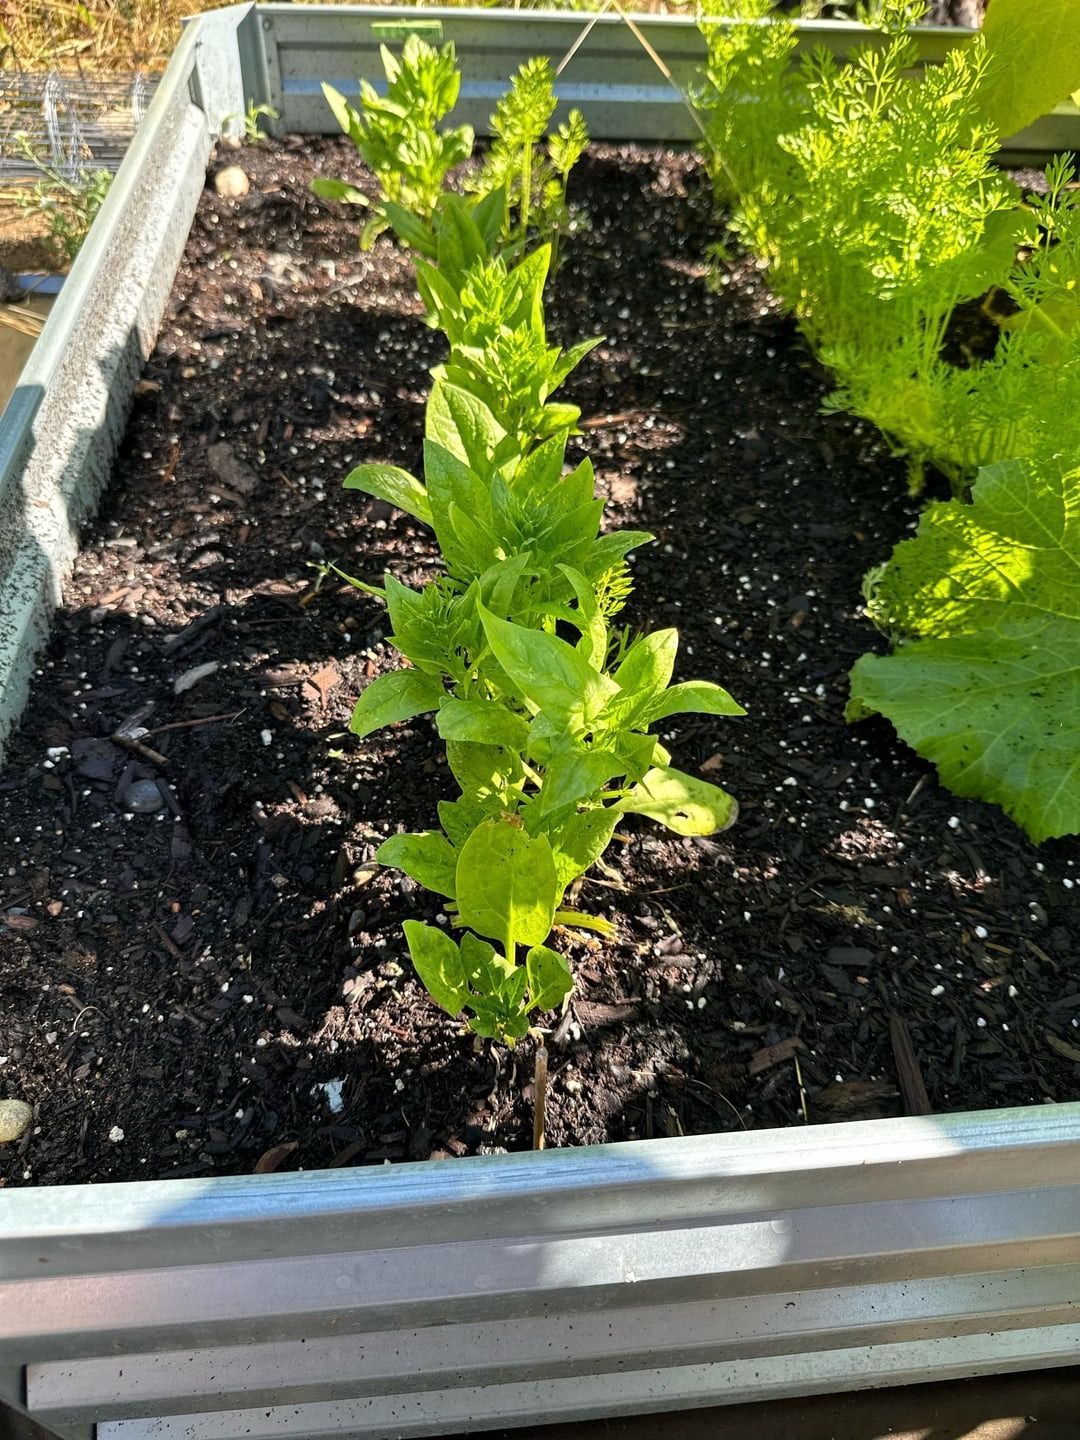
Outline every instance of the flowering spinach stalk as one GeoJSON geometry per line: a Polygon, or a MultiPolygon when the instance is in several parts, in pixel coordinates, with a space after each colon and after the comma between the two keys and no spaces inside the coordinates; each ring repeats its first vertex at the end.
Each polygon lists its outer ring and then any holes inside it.
{"type": "Polygon", "coordinates": [[[451,348],[446,363],[435,372],[480,398],[523,450],[558,434],[573,432],[581,415],[576,405],[551,401],[550,396],[600,342],[599,336],[581,342],[565,352],[547,342],[542,298],[553,258],[551,243],[541,245],[512,266],[500,255],[485,260],[482,248],[463,233],[461,245],[462,264],[449,263],[441,256],[438,267],[419,259],[416,266],[418,286],[428,308],[428,322],[445,332],[451,348]]]}
{"type": "MultiPolygon", "coordinates": [[[[589,138],[577,111],[540,146],[555,106],[550,67],[546,61],[524,64],[491,120],[497,139],[469,196],[443,189],[435,196],[411,183],[390,194],[381,173],[380,221],[416,252],[417,282],[430,325],[446,332],[451,354],[437,373],[480,397],[523,449],[574,428],[581,414],[576,406],[551,401],[550,397],[599,341],[591,338],[565,352],[546,343],[542,294],[556,261],[556,243],[566,220],[565,191],[567,178],[589,138]],[[551,238],[526,255],[531,215],[551,238]]],[[[426,84],[441,100],[415,110],[410,121],[426,128],[425,154],[439,149],[440,139],[436,126],[457,86],[447,79],[446,66],[456,75],[452,45],[438,53],[418,42],[405,50],[400,65],[384,52],[392,93],[407,75],[414,91],[426,84]]],[[[338,117],[368,160],[371,134],[381,135],[386,128],[385,105],[366,82],[361,87],[362,114],[349,108],[338,117]]],[[[314,181],[317,194],[345,200],[354,189],[339,181],[314,181]]],[[[391,148],[385,139],[378,155],[391,148]]]]}
{"type": "MultiPolygon", "coordinates": [[[[414,35],[408,36],[399,59],[385,45],[379,48],[388,86],[384,97],[366,80],[360,81],[360,109],[327,83],[322,89],[335,118],[378,179],[384,201],[400,204],[423,220],[429,220],[442,193],[448,171],[472,154],[474,135],[469,125],[440,130],[439,124],[456,104],[461,83],[452,42],[439,50],[414,35]]],[[[372,203],[358,188],[337,179],[319,178],[311,186],[320,197],[366,206],[372,203]]],[[[382,207],[377,204],[361,238],[368,245],[387,224],[382,207]]]]}
{"type": "MultiPolygon", "coordinates": [[[[445,188],[449,169],[472,156],[474,139],[471,127],[438,128],[457,101],[461,81],[452,42],[437,50],[412,34],[398,59],[383,45],[380,52],[389,87],[383,98],[367,80],[361,80],[359,110],[329,84],[322,87],[335,118],[380,182],[380,195],[361,240],[367,246],[389,223],[405,243],[434,259],[443,228],[457,229],[463,215],[472,218],[485,238],[489,256],[521,249],[535,230],[548,237],[557,256],[559,238],[570,222],[565,193],[569,177],[590,139],[582,115],[575,109],[551,134],[545,134],[556,106],[551,67],[545,58],[523,64],[489,120],[494,140],[480,172],[467,183],[474,200],[466,203],[445,188]]],[[[312,182],[314,192],[324,198],[371,207],[371,200],[362,190],[342,180],[324,177],[312,182]]]]}
{"type": "Polygon", "coordinates": [[[531,225],[550,237],[555,248],[570,219],[565,198],[569,175],[586,148],[590,137],[582,114],[575,108],[550,136],[547,129],[556,108],[553,71],[547,57],[534,57],[520,67],[505,95],[500,100],[490,121],[493,140],[479,176],[472,183],[470,188],[481,194],[504,189],[511,212],[516,209],[516,231],[521,242],[527,238],[531,225]]]}

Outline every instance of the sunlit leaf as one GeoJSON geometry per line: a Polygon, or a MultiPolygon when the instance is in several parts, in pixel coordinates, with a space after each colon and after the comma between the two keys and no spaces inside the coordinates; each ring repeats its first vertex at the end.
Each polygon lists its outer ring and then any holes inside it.
{"type": "Polygon", "coordinates": [[[458,945],[451,937],[437,928],[411,920],[404,923],[404,930],[414,968],[432,999],[454,1018],[460,1014],[468,998],[468,982],[458,945]]]}
{"type": "Polygon", "coordinates": [[[526,958],[527,982],[531,1006],[543,1011],[556,1009],[573,989],[574,981],[568,965],[563,956],[546,946],[538,945],[530,949],[526,958]]]}
{"type": "Polygon", "coordinates": [[[991,63],[988,78],[981,93],[982,108],[1003,139],[1016,134],[1070,96],[1080,84],[1080,27],[1075,0],[992,0],[981,30],[987,41],[991,63]]]}
{"type": "Polygon", "coordinates": [[[393,835],[379,847],[375,857],[381,864],[395,867],[402,870],[419,884],[439,894],[453,899],[455,892],[456,853],[443,834],[437,831],[393,835]]]}
{"type": "Polygon", "coordinates": [[[738,809],[736,801],[721,788],[671,768],[652,768],[619,804],[620,811],[645,815],[677,833],[686,836],[703,836],[727,829],[737,819],[738,809]]]}
{"type": "Polygon", "coordinates": [[[942,782],[956,793],[999,803],[1037,841],[1080,831],[1080,470],[1049,462],[1009,461],[980,470],[971,505],[956,501],[928,506],[915,538],[900,544],[872,586],[868,608],[874,620],[900,641],[892,655],[864,655],[852,669],[849,719],[882,712],[911,746],[937,766],[942,782]]]}
{"type": "Polygon", "coordinates": [[[550,931],[558,897],[558,884],[550,842],[545,836],[530,837],[515,819],[498,817],[481,822],[462,847],[456,871],[456,891],[462,923],[512,950],[515,944],[537,945],[543,942],[550,931]]]}
{"type": "Polygon", "coordinates": [[[408,669],[385,674],[372,681],[362,693],[354,709],[350,722],[350,729],[361,738],[386,725],[413,718],[421,714],[437,709],[446,692],[440,679],[415,669],[408,669]]]}
{"type": "Polygon", "coordinates": [[[426,489],[417,479],[399,467],[388,464],[364,464],[353,469],[343,482],[344,488],[359,490],[383,500],[429,525],[432,524],[432,513],[426,489]]]}

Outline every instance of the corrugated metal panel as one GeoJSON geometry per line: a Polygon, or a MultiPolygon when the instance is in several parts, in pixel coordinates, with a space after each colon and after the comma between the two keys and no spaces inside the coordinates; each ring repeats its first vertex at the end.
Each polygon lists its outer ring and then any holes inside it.
{"type": "Polygon", "coordinates": [[[969,1312],[958,1317],[956,1277],[742,1296],[724,1301],[718,1299],[522,1316],[512,1321],[442,1324],[405,1331],[401,1328],[297,1341],[170,1351],[32,1366],[29,1379],[36,1414],[65,1422],[212,1410],[316,1403],[501,1384],[512,1374],[519,1383],[560,1380],[587,1375],[710,1365],[725,1367],[715,1388],[728,1389],[730,1375],[766,1355],[796,1357],[811,1349],[877,1348],[903,1333],[907,1346],[985,1334],[992,1324],[997,1335],[1027,1329],[1032,1311],[1061,1339],[1065,1329],[1080,1331],[1080,1267],[1062,1267],[1047,1278],[1025,1270],[972,1275],[969,1312]]]}
{"type": "MultiPolygon", "coordinates": [[[[538,1418],[552,1421],[583,1420],[627,1413],[648,1414],[796,1395],[832,1394],[839,1390],[909,1384],[928,1379],[959,1379],[978,1374],[1023,1371],[1046,1362],[1047,1331],[1035,1330],[969,1340],[939,1341],[760,1359],[717,1366],[687,1366],[578,1377],[557,1382],[397,1395],[374,1400],[316,1404],[102,1424],[97,1428],[97,1440],[280,1440],[406,1440],[410,1437],[454,1436],[535,1424],[538,1418]]],[[[1063,1327],[1055,1340],[1057,1366],[1075,1363],[1080,1327],[1063,1327]]]]}
{"type": "Polygon", "coordinates": [[[150,1436],[439,1435],[467,1425],[526,1423],[883,1383],[1070,1362],[1080,1341],[1080,1105],[979,1115],[852,1124],[805,1131],[761,1132],[322,1174],[13,1192],[0,1214],[0,1364],[26,1364],[30,1413],[55,1426],[98,1422],[101,1440],[150,1436]]]}

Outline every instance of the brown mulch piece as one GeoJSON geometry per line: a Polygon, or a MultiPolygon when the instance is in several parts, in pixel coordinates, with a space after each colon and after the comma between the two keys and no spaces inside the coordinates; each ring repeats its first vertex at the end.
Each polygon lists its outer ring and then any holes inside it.
{"type": "MultiPolygon", "coordinates": [[[[93,1181],[403,1161],[529,1146],[533,1046],[497,1057],[426,1000],[407,962],[401,921],[438,915],[437,899],[371,862],[380,840],[400,827],[425,828],[450,787],[440,747],[427,720],[358,743],[346,730],[354,696],[393,660],[379,603],[310,569],[324,558],[369,581],[389,567],[411,584],[433,574],[437,558],[424,527],[339,485],[362,459],[419,466],[424,398],[442,341],[423,325],[409,260],[387,237],[360,254],[354,220],[310,196],[314,173],[364,177],[344,143],[291,141],[241,153],[253,193],[234,203],[205,192],[100,516],[89,533],[0,784],[6,862],[0,880],[0,1091],[35,1104],[37,1125],[0,1155],[3,1184],[93,1181]]],[[[703,255],[719,233],[694,159],[653,149],[593,147],[571,197],[587,220],[569,242],[550,312],[559,339],[607,335],[567,388],[593,422],[572,450],[593,455],[612,523],[646,527],[658,538],[635,556],[630,624],[681,628],[680,675],[717,678],[749,708],[746,721],[683,716],[664,735],[680,766],[708,773],[739,796],[742,818],[727,835],[690,841],[629,821],[579,901],[616,924],[616,942],[563,938],[578,978],[576,1001],[549,1039],[548,1146],[804,1122],[870,1117],[904,1110],[888,1017],[903,1016],[933,1112],[1072,1099],[1080,1076],[1080,986],[1070,976],[1080,939],[1080,845],[1033,846],[996,809],[951,797],[884,724],[845,725],[846,671],[860,651],[882,644],[860,615],[860,580],[917,521],[902,469],[867,428],[819,411],[827,383],[745,262],[710,290],[703,255]]]]}
{"type": "Polygon", "coordinates": [[[908,1114],[923,1115],[931,1113],[932,1109],[909,1027],[903,1016],[891,1015],[889,1022],[894,1061],[905,1108],[908,1114]]]}

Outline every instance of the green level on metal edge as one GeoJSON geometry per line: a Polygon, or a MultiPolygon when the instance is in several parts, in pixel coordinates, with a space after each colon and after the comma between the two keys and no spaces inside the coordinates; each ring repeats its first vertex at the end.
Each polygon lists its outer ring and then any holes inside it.
{"type": "Polygon", "coordinates": [[[373,21],[371,27],[372,34],[375,39],[391,41],[404,39],[411,33],[425,39],[437,40],[442,38],[443,26],[441,20],[421,20],[403,19],[401,20],[373,21]]]}

